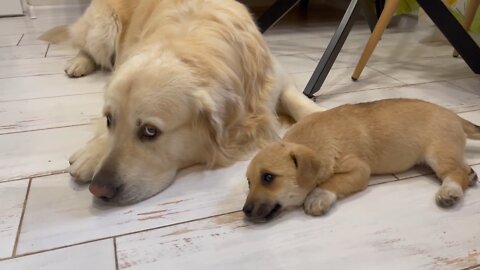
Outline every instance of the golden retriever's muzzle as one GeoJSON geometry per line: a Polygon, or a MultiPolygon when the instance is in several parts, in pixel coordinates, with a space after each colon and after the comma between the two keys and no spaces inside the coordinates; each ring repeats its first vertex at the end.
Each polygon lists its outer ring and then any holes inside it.
{"type": "Polygon", "coordinates": [[[256,222],[265,222],[275,217],[281,212],[282,206],[278,203],[265,201],[261,201],[251,202],[247,201],[242,209],[246,217],[250,220],[256,222]]]}

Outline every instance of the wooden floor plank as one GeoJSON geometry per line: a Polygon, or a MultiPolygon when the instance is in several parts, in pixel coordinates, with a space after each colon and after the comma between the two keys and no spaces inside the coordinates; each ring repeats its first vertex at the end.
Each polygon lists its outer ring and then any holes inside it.
{"type": "Polygon", "coordinates": [[[120,269],[306,269],[415,269],[456,270],[480,264],[480,188],[477,187],[468,191],[465,199],[456,208],[449,210],[440,209],[435,203],[433,197],[439,185],[432,177],[420,177],[415,179],[402,181],[375,186],[340,203],[325,217],[308,217],[300,210],[292,211],[267,224],[252,224],[244,221],[242,213],[237,213],[117,238],[117,246],[120,269]]]}

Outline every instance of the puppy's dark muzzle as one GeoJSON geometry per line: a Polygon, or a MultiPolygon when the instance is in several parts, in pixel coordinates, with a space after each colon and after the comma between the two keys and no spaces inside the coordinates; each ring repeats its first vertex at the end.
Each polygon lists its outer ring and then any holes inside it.
{"type": "Polygon", "coordinates": [[[282,207],[279,203],[263,202],[246,202],[242,210],[247,218],[253,221],[260,222],[264,222],[269,220],[278,215],[282,207]]]}

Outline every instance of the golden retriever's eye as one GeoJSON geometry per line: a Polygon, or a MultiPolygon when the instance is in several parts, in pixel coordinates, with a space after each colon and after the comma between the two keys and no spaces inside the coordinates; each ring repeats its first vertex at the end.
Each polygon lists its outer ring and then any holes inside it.
{"type": "Polygon", "coordinates": [[[112,117],[110,113],[107,113],[105,117],[106,117],[106,119],[107,123],[106,123],[108,128],[110,128],[112,124],[112,117]]]}
{"type": "Polygon", "coordinates": [[[261,179],[264,184],[269,184],[273,182],[275,178],[275,176],[269,173],[266,173],[262,174],[262,175],[261,179]]]}
{"type": "Polygon", "coordinates": [[[250,189],[251,184],[249,179],[247,179],[248,186],[250,189]]]}
{"type": "Polygon", "coordinates": [[[151,125],[146,124],[142,126],[139,131],[140,132],[139,136],[141,140],[152,140],[158,137],[160,134],[161,133],[159,129],[151,125]]]}

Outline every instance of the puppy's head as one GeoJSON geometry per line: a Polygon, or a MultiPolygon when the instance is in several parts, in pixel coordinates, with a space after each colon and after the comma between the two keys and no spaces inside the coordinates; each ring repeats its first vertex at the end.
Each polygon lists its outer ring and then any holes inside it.
{"type": "Polygon", "coordinates": [[[313,151],[305,146],[297,144],[282,142],[276,142],[269,145],[262,150],[254,157],[249,166],[247,172],[247,178],[249,185],[249,193],[244,206],[243,211],[248,219],[259,222],[267,221],[276,216],[282,209],[302,205],[308,193],[316,186],[318,178],[321,172],[321,163],[313,151]]]}

